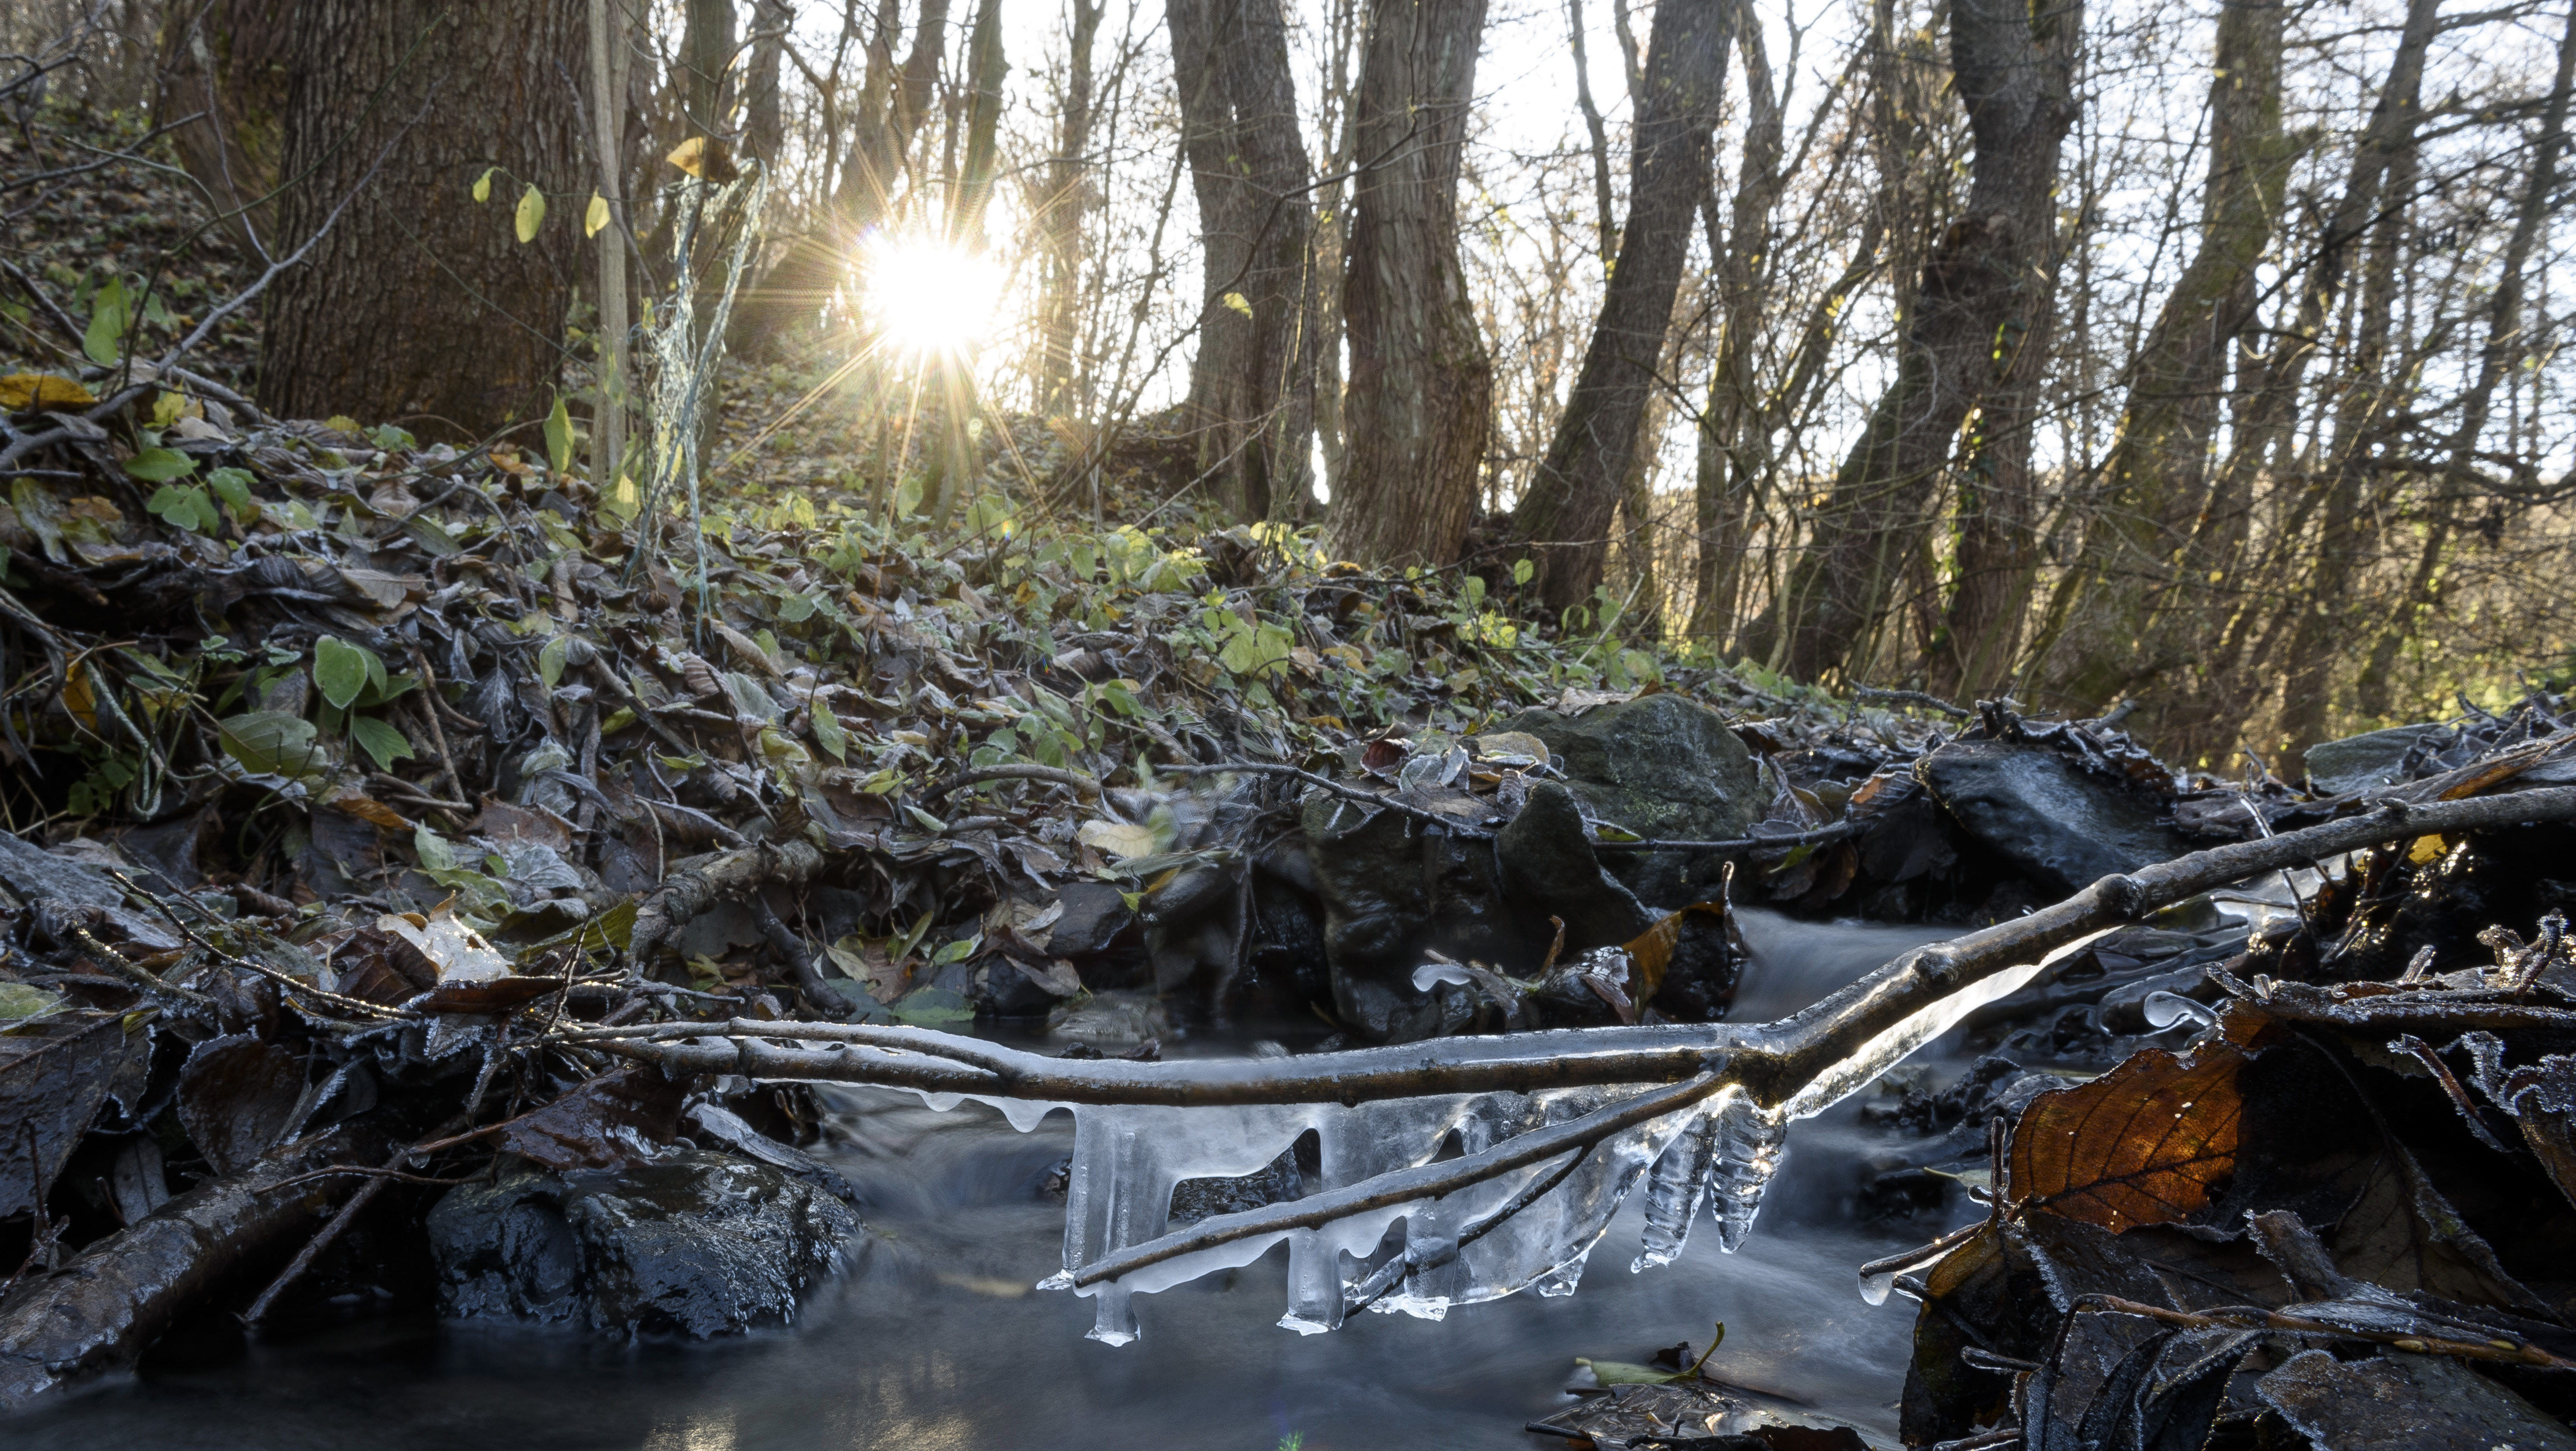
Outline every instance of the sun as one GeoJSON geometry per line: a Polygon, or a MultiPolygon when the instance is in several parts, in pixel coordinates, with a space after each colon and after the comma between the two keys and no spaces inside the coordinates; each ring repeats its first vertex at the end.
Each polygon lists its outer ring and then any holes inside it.
{"type": "Polygon", "coordinates": [[[988,337],[998,314],[1005,274],[996,262],[936,236],[919,234],[882,234],[863,245],[859,259],[865,324],[889,348],[921,358],[965,356],[988,337]]]}

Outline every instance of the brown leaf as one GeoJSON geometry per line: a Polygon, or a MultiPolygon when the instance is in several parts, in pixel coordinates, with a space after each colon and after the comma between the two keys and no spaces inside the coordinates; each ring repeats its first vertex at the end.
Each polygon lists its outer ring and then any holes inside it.
{"type": "Polygon", "coordinates": [[[1640,1004],[1656,997],[1679,957],[1682,975],[1700,990],[1686,1010],[1688,1021],[1707,1017],[1709,1008],[1722,1009],[1732,998],[1734,979],[1732,950],[1728,940],[1728,913],[1724,901],[1694,903],[1668,915],[1623,946],[1632,963],[1631,996],[1640,1004]],[[1712,1003],[1698,1003],[1699,997],[1715,997],[1712,1003]]]}
{"type": "Polygon", "coordinates": [[[2448,1301],[2548,1314],[2549,1306],[2502,1269],[2491,1246],[2468,1225],[2426,1177],[2415,1157],[2392,1139],[2361,1195],[2337,1223],[2328,1249],[2338,1270],[2351,1279],[2368,1281],[2400,1293],[2417,1290],[2448,1301]]]}
{"type": "Polygon", "coordinates": [[[292,1051],[247,1033],[213,1039],[197,1046],[183,1068],[177,1092],[177,1113],[191,1140],[218,1175],[228,1177],[247,1170],[289,1131],[304,1092],[302,1059],[292,1051]]]}
{"type": "Polygon", "coordinates": [[[328,959],[331,974],[330,989],[338,994],[388,1006],[397,1005],[436,985],[436,967],[410,943],[371,926],[350,933],[331,948],[328,959]]]}
{"type": "Polygon", "coordinates": [[[2010,1162],[2012,1192],[2027,1206],[2117,1231],[2136,1225],[2180,1222],[2209,1205],[2212,1193],[2234,1174],[2243,1106],[2235,1083],[2248,1058],[2232,1045],[2218,1044],[2194,1062],[2159,1049],[2144,1050],[2096,1080],[2034,1099],[2014,1131],[2010,1162]]]}
{"type": "Polygon", "coordinates": [[[668,1144],[677,1128],[682,1100],[681,1088],[655,1068],[639,1064],[590,1079],[546,1106],[496,1127],[499,1146],[554,1170],[622,1167],[649,1157],[649,1146],[668,1144]]]}
{"type": "Polygon", "coordinates": [[[0,1040],[0,1218],[23,1214],[40,1203],[109,1096],[137,1095],[149,1055],[147,1035],[113,1013],[76,1011],[56,1014],[21,1025],[0,1040]]]}
{"type": "Polygon", "coordinates": [[[424,1013],[452,1015],[498,1015],[557,990],[562,983],[544,978],[514,976],[443,984],[409,1001],[407,1006],[424,1013]]]}
{"type": "Polygon", "coordinates": [[[387,805],[362,793],[348,792],[333,797],[326,803],[335,809],[386,831],[408,833],[415,830],[414,824],[387,805]]]}
{"type": "Polygon", "coordinates": [[[728,650],[744,668],[770,679],[784,678],[778,664],[751,638],[724,624],[711,622],[713,633],[727,646],[728,650]]]}

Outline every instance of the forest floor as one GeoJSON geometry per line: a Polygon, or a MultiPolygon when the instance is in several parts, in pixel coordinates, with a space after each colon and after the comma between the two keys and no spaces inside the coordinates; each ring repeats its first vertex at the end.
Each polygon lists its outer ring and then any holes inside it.
{"type": "MultiPolygon", "coordinates": [[[[1912,1444],[2376,1445],[2445,1424],[2520,1446],[2576,1444],[2576,960],[2565,937],[2576,718],[2562,698],[2319,748],[2299,778],[2218,782],[2175,773],[2113,727],[1867,690],[1843,696],[1667,649],[1635,620],[1531,621],[1498,610],[1475,574],[1367,570],[1325,558],[1310,531],[1219,527],[1191,510],[1185,441],[1147,433],[1077,485],[1069,439],[1035,421],[996,424],[963,517],[930,521],[813,355],[737,370],[695,531],[599,497],[564,426],[464,449],[363,420],[271,419],[250,401],[250,333],[233,330],[185,376],[138,369],[133,339],[192,326],[171,308],[221,294],[225,258],[103,329],[127,246],[165,248],[187,205],[163,172],[103,168],[50,204],[6,255],[70,305],[8,304],[0,590],[0,1025],[0,1405],[121,1365],[209,1303],[285,1322],[355,1285],[426,1284],[447,1314],[575,1319],[612,1334],[716,1335],[785,1319],[858,1223],[810,1093],[721,1073],[673,1080],[602,1029],[705,1030],[709,1042],[1006,1024],[1068,1057],[1150,1060],[1185,1038],[1298,1055],[1505,1031],[1724,1020],[1744,966],[1734,909],[1988,929],[2115,876],[2310,827],[2385,821],[2384,840],[2299,877],[2291,911],[2229,914],[2205,896],[2092,941],[2024,989],[2015,1043],[2108,1070],[2077,1085],[2006,1062],[1887,1110],[1923,1138],[1918,1162],[1872,1186],[1874,1214],[1928,1213],[1979,1183],[1991,1217],[1882,1272],[1924,1303],[1904,1412],[1912,1444]],[[540,1296],[544,1267],[493,1250],[495,1217],[526,1203],[575,1219],[568,1183],[681,1175],[701,1204],[757,1200],[766,1276],[722,1276],[667,1248],[634,1289],[540,1296]],[[2444,835],[2407,828],[2407,812],[2515,793],[2530,821],[2444,835]]],[[[1603,1375],[1568,1434],[1616,1446],[1721,1393],[1679,1367],[1603,1375]]],[[[1302,1193],[1292,1173],[1204,1195],[1211,1214],[1302,1193]]],[[[1741,1445],[1810,1445],[1773,1426],[1741,1445]]]]}

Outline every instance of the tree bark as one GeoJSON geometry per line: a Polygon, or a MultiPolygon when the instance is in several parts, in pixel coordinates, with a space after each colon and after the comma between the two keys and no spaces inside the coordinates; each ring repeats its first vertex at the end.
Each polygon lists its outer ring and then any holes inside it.
{"type": "MultiPolygon", "coordinates": [[[[1747,652],[1760,658],[1778,652],[1789,674],[1807,680],[1868,667],[1867,644],[1887,615],[1923,541],[1931,500],[1970,410],[2030,386],[2021,369],[2037,364],[2025,342],[2044,332],[2053,298],[2054,207],[2060,145],[2077,112],[2071,80],[2083,16],[2076,1],[2037,13],[2011,0],[1952,0],[1950,37],[1954,87],[1965,106],[1974,142],[1969,203],[1926,258],[1894,382],[1881,396],[1834,481],[1807,552],[1793,569],[1785,592],[1747,632],[1747,652]]],[[[2026,418],[2007,416],[1990,447],[2026,431],[2026,418]]]]}
{"type": "Polygon", "coordinates": [[[1073,0],[1066,79],[1058,128],[1056,155],[1049,161],[1045,197],[1038,223],[1044,246],[1038,369],[1038,410],[1044,415],[1070,415],[1077,402],[1076,340],[1080,324],[1083,226],[1089,203],[1090,150],[1095,98],[1093,51],[1106,0],[1073,0]]]}
{"type": "Polygon", "coordinates": [[[293,249],[277,247],[275,202],[268,197],[276,186],[298,0],[195,0],[165,7],[152,115],[158,118],[199,115],[172,135],[179,161],[227,218],[227,228],[249,257],[272,257],[293,249]]]}
{"type": "Polygon", "coordinates": [[[1371,564],[1455,562],[1477,500],[1491,406],[1492,370],[1459,260],[1456,198],[1486,0],[1378,0],[1366,43],[1357,102],[1355,154],[1360,164],[1344,296],[1350,354],[1345,473],[1332,505],[1332,540],[1337,555],[1371,564]]]}
{"type": "Polygon", "coordinates": [[[744,143],[746,151],[765,167],[776,168],[785,136],[781,97],[781,73],[787,32],[795,16],[791,0],[755,0],[752,15],[749,59],[744,78],[744,143]]]}
{"type": "Polygon", "coordinates": [[[372,0],[302,0],[292,41],[283,174],[296,180],[279,199],[280,253],[310,235],[353,192],[348,210],[303,267],[281,279],[264,313],[261,401],[284,416],[350,415],[455,440],[475,440],[549,408],[589,185],[573,97],[557,66],[586,53],[583,0],[372,0]],[[531,243],[517,241],[512,210],[530,184],[548,199],[547,218],[531,243]],[[468,191],[486,167],[496,168],[489,205],[474,205],[468,191]]]}
{"type": "Polygon", "coordinates": [[[1747,118],[1741,163],[1726,236],[1714,268],[1719,335],[1706,404],[1698,426],[1694,498],[1698,556],[1688,634],[1713,644],[1732,627],[1741,570],[1745,526],[1760,465],[1751,455],[1767,435],[1754,370],[1766,299],[1760,284],[1768,262],[1773,214],[1783,190],[1784,119],[1759,22],[1739,15],[1736,40],[1744,59],[1747,118]]]}
{"type": "Polygon", "coordinates": [[[1548,451],[1510,517],[1510,537],[1530,550],[1536,593],[1549,609],[1560,611],[1586,601],[1601,580],[1610,525],[1638,448],[1639,434],[1669,326],[1720,109],[1736,7],[1699,0],[1660,0],[1652,23],[1637,105],[1629,207],[1619,252],[1583,364],[1548,451]]]}
{"type": "Polygon", "coordinates": [[[2378,632],[2357,682],[2357,709],[2366,718],[2383,718],[2391,706],[2389,678],[2399,652],[2421,614],[2434,604],[2439,594],[2439,565],[2459,492],[2469,477],[2474,451],[2490,417],[2494,393],[2515,361],[2534,347],[2521,316],[2528,261],[2548,218],[2566,145],[2571,93],[2576,91],[2576,7],[2572,7],[2563,30],[2552,87],[2495,290],[2487,301],[2488,331],[2479,355],[2479,369],[2447,446],[2445,471],[2432,518],[2399,609],[2378,632]]]}
{"type": "Polygon", "coordinates": [[[1280,0],[1166,0],[1183,124],[1182,145],[1190,168],[1202,240],[1202,309],[1186,413],[1198,439],[1198,467],[1220,501],[1239,519],[1257,519],[1297,512],[1310,493],[1315,337],[1309,161],[1300,132],[1280,0]]]}

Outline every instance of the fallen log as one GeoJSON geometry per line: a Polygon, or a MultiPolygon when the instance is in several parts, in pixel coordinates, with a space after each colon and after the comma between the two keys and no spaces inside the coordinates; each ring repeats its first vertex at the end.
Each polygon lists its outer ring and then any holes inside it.
{"type": "Polygon", "coordinates": [[[283,1182],[347,1156],[353,1145],[344,1130],[332,1132],[296,1151],[277,1154],[242,1174],[196,1186],[130,1226],[89,1246],[61,1270],[31,1279],[0,1300],[0,1407],[14,1407],[79,1376],[128,1366],[150,1342],[237,1270],[278,1250],[326,1215],[356,1186],[356,1179],[328,1179],[287,1187],[283,1182]]]}

